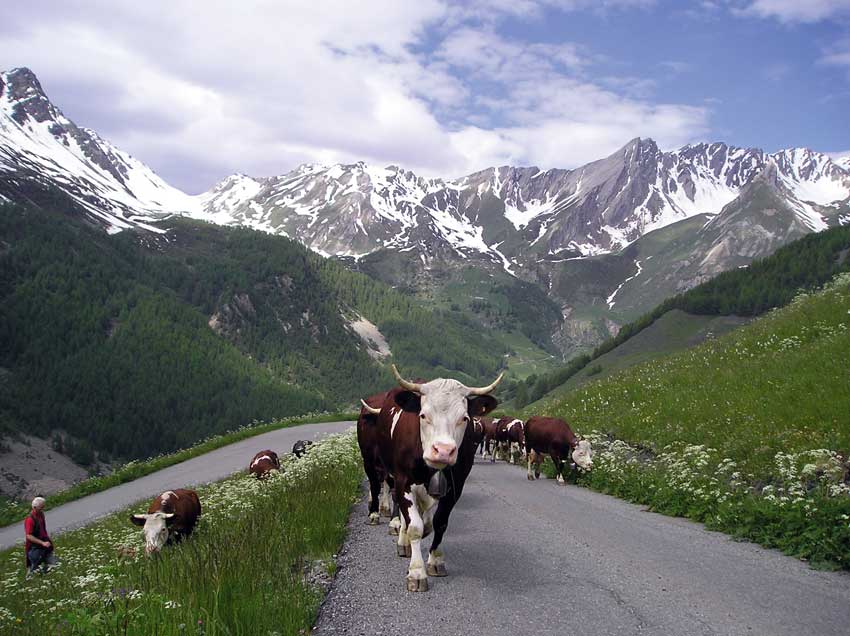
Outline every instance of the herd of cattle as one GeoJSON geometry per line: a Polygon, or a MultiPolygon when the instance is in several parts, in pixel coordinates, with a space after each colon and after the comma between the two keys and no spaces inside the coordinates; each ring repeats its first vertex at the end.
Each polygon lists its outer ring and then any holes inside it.
{"type": "MultiPolygon", "coordinates": [[[[428,576],[446,576],[445,555],[440,547],[451,512],[459,499],[478,452],[494,461],[499,446],[507,450],[512,463],[516,451],[527,459],[528,480],[539,478],[541,461],[547,454],[554,462],[558,483],[564,483],[564,467],[571,460],[584,471],[592,468],[592,450],[589,442],[578,438],[564,420],[536,415],[525,421],[506,417],[496,420],[485,416],[499,404],[491,393],[502,379],[502,375],[486,387],[468,387],[456,380],[439,378],[429,382],[404,380],[393,364],[392,370],[400,386],[361,400],[362,406],[357,423],[357,438],[369,484],[369,523],[378,524],[381,515],[391,517],[390,534],[397,535],[397,555],[410,558],[406,587],[410,591],[428,591],[428,576]],[[426,565],[421,554],[421,539],[434,532],[426,565]]],[[[130,521],[143,527],[147,553],[159,551],[163,546],[191,534],[202,510],[197,495],[193,490],[179,489],[164,492],[150,504],[147,514],[133,514],[130,521]]],[[[248,471],[260,479],[281,467],[275,451],[265,450],[255,454],[248,471]]],[[[305,453],[310,442],[298,441],[292,452],[298,457],[305,453]]]]}

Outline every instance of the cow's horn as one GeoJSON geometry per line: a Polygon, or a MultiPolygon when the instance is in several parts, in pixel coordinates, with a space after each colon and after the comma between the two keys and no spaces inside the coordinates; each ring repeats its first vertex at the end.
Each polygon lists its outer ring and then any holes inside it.
{"type": "Polygon", "coordinates": [[[491,384],[487,386],[483,387],[467,387],[469,391],[469,395],[485,395],[491,392],[499,383],[503,377],[504,373],[500,373],[496,380],[491,384]]]}
{"type": "Polygon", "coordinates": [[[395,365],[391,364],[392,370],[395,377],[401,386],[406,389],[414,392],[421,393],[421,384],[410,382],[401,377],[395,365]]]}
{"type": "Polygon", "coordinates": [[[377,415],[381,412],[381,408],[374,408],[372,407],[362,399],[360,401],[364,409],[369,413],[373,415],[377,415]]]}

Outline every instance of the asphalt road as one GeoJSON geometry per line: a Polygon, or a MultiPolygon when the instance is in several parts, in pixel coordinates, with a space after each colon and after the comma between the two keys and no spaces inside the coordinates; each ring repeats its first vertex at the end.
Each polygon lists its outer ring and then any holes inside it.
{"type": "Polygon", "coordinates": [[[850,634],[850,574],[815,571],[796,559],[706,530],[699,524],[647,512],[639,506],[574,486],[563,487],[548,479],[528,483],[524,470],[487,462],[475,465],[458,506],[454,509],[443,545],[449,577],[430,579],[430,592],[409,594],[404,586],[408,560],[396,556],[395,537],[388,536],[386,521],[376,527],[366,525],[366,502],[360,503],[352,516],[335,583],[319,615],[316,636],[433,633],[441,636],[578,634],[598,636],[639,634],[664,636],[717,635],[812,636],[850,634]]]}
{"type": "MultiPolygon", "coordinates": [[[[259,451],[269,448],[281,454],[290,452],[294,443],[300,439],[315,439],[324,434],[340,432],[355,424],[351,421],[302,425],[280,429],[246,439],[172,466],[138,479],[60,506],[45,512],[48,531],[53,535],[88,524],[98,518],[126,507],[142,499],[152,498],[165,490],[202,484],[218,480],[240,470],[246,470],[251,459],[259,451]]],[[[0,551],[24,541],[22,522],[0,529],[0,551]]]]}

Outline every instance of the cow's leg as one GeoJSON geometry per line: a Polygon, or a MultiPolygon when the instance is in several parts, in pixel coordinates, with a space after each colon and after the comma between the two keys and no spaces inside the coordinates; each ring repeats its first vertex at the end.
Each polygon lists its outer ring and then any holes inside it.
{"type": "Polygon", "coordinates": [[[512,442],[510,442],[509,447],[509,463],[511,464],[515,464],[515,444],[512,442]]]}
{"type": "Polygon", "coordinates": [[[541,464],[544,457],[542,453],[535,452],[534,465],[535,463],[534,475],[535,479],[540,479],[540,474],[541,464]]]}
{"type": "Polygon", "coordinates": [[[434,538],[429,550],[429,556],[427,564],[427,574],[430,576],[441,577],[448,574],[445,564],[444,554],[440,546],[445,532],[448,526],[449,517],[454,506],[462,493],[463,486],[459,485],[455,494],[453,491],[452,496],[447,496],[440,499],[435,512],[433,524],[434,528],[434,538]]]}
{"type": "Polygon", "coordinates": [[[391,515],[391,506],[389,486],[385,480],[382,480],[379,501],[379,516],[390,517],[391,515]]]}
{"type": "Polygon", "coordinates": [[[533,481],[534,477],[532,473],[532,464],[536,458],[536,454],[534,450],[531,450],[527,455],[527,479],[533,481]]]}
{"type": "Polygon", "coordinates": [[[395,480],[391,475],[387,474],[386,479],[389,489],[389,494],[392,501],[392,511],[390,515],[391,519],[389,525],[388,534],[392,536],[396,536],[399,534],[400,524],[400,512],[395,487],[395,480]]]}
{"type": "Polygon", "coordinates": [[[552,459],[555,466],[556,472],[556,480],[559,485],[565,485],[565,481],[563,475],[564,463],[560,456],[556,454],[552,454],[552,459]]]}
{"type": "Polygon", "coordinates": [[[379,497],[381,488],[382,480],[378,472],[374,466],[370,466],[367,472],[370,487],[369,500],[369,525],[378,525],[379,521],[379,514],[378,510],[379,504],[379,497]]]}
{"type": "Polygon", "coordinates": [[[393,512],[391,514],[391,519],[388,525],[388,534],[392,536],[398,536],[400,532],[401,524],[401,519],[399,511],[397,504],[394,504],[393,508],[393,512]]]}
{"type": "MultiPolygon", "coordinates": [[[[426,520],[430,523],[437,500],[429,496],[424,486],[420,485],[412,485],[410,492],[403,494],[409,504],[406,508],[407,516],[406,534],[410,544],[411,556],[407,579],[407,590],[414,592],[423,592],[428,590],[428,581],[421,550],[421,541],[426,531],[426,520]],[[428,518],[423,518],[423,513],[428,518]]],[[[406,507],[402,504],[403,513],[406,507]]]]}
{"type": "Polygon", "coordinates": [[[399,480],[395,481],[395,499],[398,507],[399,517],[399,521],[397,547],[397,554],[401,557],[411,557],[411,548],[407,530],[410,523],[410,513],[411,504],[408,498],[409,494],[405,492],[406,488],[406,484],[399,480]]]}

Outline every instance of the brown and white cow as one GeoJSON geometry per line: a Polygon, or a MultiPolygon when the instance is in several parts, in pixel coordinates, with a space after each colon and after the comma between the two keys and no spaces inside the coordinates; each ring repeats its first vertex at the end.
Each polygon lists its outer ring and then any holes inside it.
{"type": "Polygon", "coordinates": [[[502,376],[487,387],[468,387],[456,380],[439,378],[423,384],[402,379],[394,365],[393,371],[401,387],[388,392],[378,417],[380,458],[394,480],[394,495],[401,514],[397,551],[400,556],[410,557],[406,587],[410,591],[427,591],[429,576],[443,576],[447,575],[441,543],[451,511],[461,495],[465,481],[474,463],[475,446],[473,428],[468,425],[473,417],[485,415],[497,406],[497,400],[488,394],[496,387],[502,376]],[[434,533],[426,568],[421,551],[421,542],[433,529],[434,533]]]}
{"type": "Polygon", "coordinates": [[[503,417],[495,422],[495,431],[494,438],[496,442],[492,461],[495,461],[495,450],[501,445],[506,445],[510,463],[515,464],[514,451],[518,450],[521,454],[525,451],[524,424],[522,420],[510,417],[503,417]]]}
{"type": "Polygon", "coordinates": [[[147,514],[137,514],[131,515],[130,519],[133,524],[143,527],[143,534],[145,541],[145,551],[148,555],[160,551],[164,546],[173,542],[178,542],[191,534],[201,514],[201,506],[196,491],[188,489],[177,489],[164,492],[153,500],[149,506],[147,514]]]}
{"type": "Polygon", "coordinates": [[[524,430],[526,451],[528,455],[528,467],[527,476],[529,480],[540,478],[540,464],[546,454],[550,455],[555,465],[556,471],[556,477],[559,484],[564,484],[563,470],[565,462],[569,460],[571,456],[576,465],[585,470],[590,470],[592,466],[592,450],[589,440],[579,440],[565,420],[557,418],[538,416],[533,416],[525,424],[524,430]],[[534,475],[532,478],[532,462],[535,466],[534,475]]]}
{"type": "Polygon", "coordinates": [[[361,408],[356,427],[358,444],[363,462],[364,468],[370,484],[369,505],[369,524],[377,525],[381,516],[391,516],[390,499],[390,484],[387,470],[380,458],[378,434],[378,416],[387,395],[387,391],[371,396],[361,401],[361,408]]]}
{"type": "Polygon", "coordinates": [[[267,449],[259,452],[255,455],[249,465],[248,472],[259,479],[263,479],[269,476],[271,470],[280,470],[280,462],[277,454],[271,450],[267,449]]]}

